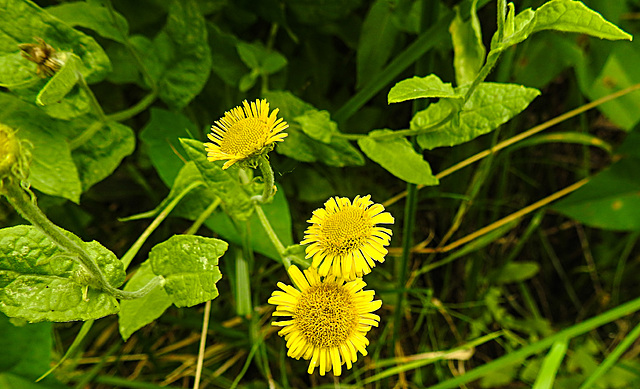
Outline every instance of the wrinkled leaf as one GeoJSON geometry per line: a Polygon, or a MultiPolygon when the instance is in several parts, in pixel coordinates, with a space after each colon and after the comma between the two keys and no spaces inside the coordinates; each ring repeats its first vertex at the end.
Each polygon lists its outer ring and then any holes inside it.
{"type": "Polygon", "coordinates": [[[439,98],[446,97],[450,98],[457,97],[463,97],[456,94],[451,84],[442,82],[439,77],[434,74],[431,74],[425,77],[415,77],[401,81],[394,86],[390,91],[388,95],[388,103],[394,103],[421,98],[431,98],[435,97],[439,98]]]}
{"type": "MultiPolygon", "coordinates": [[[[114,297],[92,287],[88,289],[87,300],[83,299],[83,289],[87,285],[85,270],[64,251],[54,244],[41,232],[33,226],[17,226],[0,230],[0,310],[9,316],[23,318],[31,322],[46,321],[62,322],[66,321],[95,319],[115,313],[119,310],[118,302],[114,297]]],[[[112,286],[117,287],[124,283],[125,274],[121,263],[112,253],[97,242],[93,241],[88,243],[82,243],[85,249],[94,259],[112,286]]],[[[67,232],[72,239],[80,243],[80,239],[67,232]]]]}
{"type": "MultiPolygon", "coordinates": [[[[445,146],[452,146],[463,143],[492,131],[509,120],[527,107],[533,99],[541,93],[537,90],[514,84],[482,83],[476,89],[464,106],[459,115],[459,120],[451,120],[437,129],[418,136],[418,142],[422,148],[429,149],[445,146]]],[[[447,116],[455,107],[447,101],[439,101],[438,103],[432,104],[425,110],[418,112],[411,121],[411,129],[417,130],[422,128],[426,128],[447,116]]],[[[459,93],[463,95],[467,87],[461,87],[459,93]]]]}
{"type": "Polygon", "coordinates": [[[371,132],[368,137],[359,139],[358,143],[364,153],[371,159],[397,177],[403,180],[414,184],[425,185],[438,185],[438,180],[432,173],[429,163],[423,159],[421,155],[417,153],[407,139],[403,137],[398,138],[376,139],[375,135],[390,134],[394,132],[390,130],[377,130],[371,132]]]}
{"type": "Polygon", "coordinates": [[[211,53],[207,38],[207,31],[204,18],[199,9],[198,3],[194,0],[180,1],[174,0],[170,4],[168,21],[165,27],[156,37],[153,42],[155,51],[159,61],[164,65],[158,84],[159,90],[159,97],[171,107],[181,108],[187,105],[203,88],[211,71],[211,53]]]}
{"type": "MultiPolygon", "coordinates": [[[[159,318],[172,303],[171,299],[163,288],[156,288],[148,294],[141,298],[133,300],[121,300],[121,308],[118,314],[119,318],[118,322],[120,334],[125,341],[136,331],[159,318]]],[[[149,261],[143,263],[140,267],[127,283],[123,290],[128,291],[134,291],[138,290],[147,284],[155,275],[152,270],[149,261]]]]}
{"type": "Polygon", "coordinates": [[[83,191],[87,190],[93,185],[109,176],[120,164],[125,157],[130,155],[135,150],[135,135],[132,129],[120,123],[109,121],[85,143],[72,151],[72,157],[78,169],[83,191]]]}
{"type": "Polygon", "coordinates": [[[166,241],[154,246],[149,255],[149,261],[155,274],[163,276],[166,281],[164,289],[174,304],[179,307],[191,306],[211,300],[218,296],[218,291],[215,284],[220,280],[222,276],[218,268],[218,260],[228,248],[228,244],[218,239],[189,235],[174,235],[166,241]]]}

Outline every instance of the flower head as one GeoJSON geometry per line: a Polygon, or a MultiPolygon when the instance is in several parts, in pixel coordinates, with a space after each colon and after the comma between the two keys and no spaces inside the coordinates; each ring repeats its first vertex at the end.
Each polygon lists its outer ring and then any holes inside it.
{"type": "Polygon", "coordinates": [[[269,103],[264,99],[249,103],[245,100],[242,107],[238,106],[229,111],[211,127],[212,132],[207,135],[212,143],[205,143],[205,147],[209,161],[228,160],[223,166],[224,170],[238,161],[246,162],[250,166],[256,166],[256,159],[254,158],[269,152],[277,141],[281,141],[289,134],[283,132],[289,125],[281,118],[277,119],[278,108],[274,109],[269,115],[269,103]]]}
{"type": "Polygon", "coordinates": [[[375,261],[383,262],[387,251],[384,246],[389,244],[392,233],[390,229],[376,226],[381,223],[388,224],[394,223],[394,219],[389,212],[385,212],[382,205],[370,201],[370,194],[364,197],[356,196],[352,203],[348,198],[332,197],[325,204],[325,208],[316,209],[308,222],[313,224],[305,231],[305,237],[300,243],[309,245],[306,249],[306,258],[313,258],[312,267],[317,268],[320,275],[325,276],[331,274],[350,280],[368,274],[375,265],[375,261]]]}
{"type": "Polygon", "coordinates": [[[0,189],[3,187],[1,181],[7,177],[14,177],[20,180],[25,180],[29,173],[28,167],[31,155],[27,147],[25,148],[22,141],[16,137],[15,132],[12,128],[0,123],[0,189]]]}
{"type": "Polygon", "coordinates": [[[319,367],[320,376],[333,369],[334,375],[339,376],[342,371],[342,364],[346,364],[346,368],[350,369],[356,360],[358,351],[363,355],[367,355],[366,346],[370,343],[365,335],[373,327],[378,325],[380,317],[372,313],[381,307],[382,301],[373,299],[375,291],[362,291],[366,283],[359,278],[348,282],[341,278],[333,276],[321,278],[315,268],[309,268],[302,273],[296,266],[290,266],[288,272],[296,287],[281,283],[277,284],[282,290],[275,290],[267,302],[277,306],[273,316],[291,316],[288,320],[272,322],[276,326],[282,326],[279,335],[285,338],[289,356],[298,359],[303,358],[310,361],[307,373],[312,374],[315,368],[319,367]]]}

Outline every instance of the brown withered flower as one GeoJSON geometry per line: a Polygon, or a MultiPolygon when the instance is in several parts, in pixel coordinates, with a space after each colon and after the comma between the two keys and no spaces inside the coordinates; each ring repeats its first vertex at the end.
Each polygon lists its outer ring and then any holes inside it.
{"type": "Polygon", "coordinates": [[[50,45],[46,43],[43,39],[39,37],[33,38],[39,43],[35,44],[19,44],[18,47],[20,48],[22,56],[28,60],[37,64],[37,75],[43,78],[52,76],[62,67],[63,63],[55,49],[50,45]]]}

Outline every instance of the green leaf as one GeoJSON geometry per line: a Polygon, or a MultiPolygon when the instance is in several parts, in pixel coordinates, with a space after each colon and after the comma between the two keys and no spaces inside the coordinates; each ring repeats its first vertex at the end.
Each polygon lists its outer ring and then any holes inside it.
{"type": "Polygon", "coordinates": [[[514,20],[514,32],[504,37],[502,42],[497,42],[497,35],[493,36],[491,48],[497,50],[503,50],[512,45],[522,42],[535,32],[546,30],[553,30],[586,34],[603,39],[616,40],[632,40],[632,36],[606,20],[598,13],[590,9],[580,1],[570,0],[551,0],[534,11],[526,9],[519,13],[514,20]]]}
{"type": "MultiPolygon", "coordinates": [[[[0,0],[0,8],[4,10],[0,14],[0,58],[9,55],[14,55],[19,51],[18,44],[25,43],[35,43],[34,37],[40,37],[55,49],[62,52],[71,52],[80,57],[84,65],[81,71],[87,82],[92,83],[102,80],[110,70],[110,61],[102,49],[93,38],[69,26],[42,9],[32,2],[27,0],[0,0]]],[[[19,66],[10,70],[20,72],[22,67],[31,67],[35,78],[35,64],[23,59],[19,66]]],[[[6,80],[0,80],[4,84],[6,80]]]]}
{"type": "MultiPolygon", "coordinates": [[[[640,42],[635,42],[616,45],[608,56],[604,65],[587,92],[589,97],[594,100],[636,84],[640,81],[640,42]]],[[[636,93],[630,93],[598,106],[599,110],[605,114],[609,120],[626,130],[632,129],[640,120],[640,111],[637,107],[640,103],[640,96],[636,93]]]]}
{"type": "Polygon", "coordinates": [[[289,9],[293,12],[297,19],[294,19],[298,22],[306,24],[325,24],[329,21],[337,20],[347,15],[361,4],[362,0],[324,0],[321,2],[314,0],[285,0],[284,2],[289,9]]]}
{"type": "Polygon", "coordinates": [[[280,110],[279,116],[289,123],[289,127],[286,131],[289,135],[284,141],[278,144],[275,150],[279,153],[303,162],[314,162],[319,161],[331,166],[342,167],[352,165],[360,166],[364,164],[364,157],[349,142],[341,138],[334,136],[328,144],[323,143],[312,138],[305,134],[300,124],[296,122],[295,118],[308,114],[313,111],[319,112],[315,107],[303,101],[286,91],[274,91],[263,94],[270,103],[272,108],[276,108],[280,110]]]}
{"type": "MultiPolygon", "coordinates": [[[[121,300],[121,308],[118,314],[119,331],[124,341],[125,341],[136,331],[159,318],[172,303],[171,299],[167,293],[163,288],[155,288],[148,294],[141,298],[133,300],[121,300]]],[[[150,263],[145,261],[127,283],[123,290],[128,291],[134,291],[138,290],[147,284],[155,275],[152,270],[150,263]]]]}
{"type": "Polygon", "coordinates": [[[77,65],[80,58],[71,53],[64,53],[65,59],[64,65],[49,80],[45,86],[41,89],[36,98],[36,103],[43,106],[55,103],[61,100],[71,91],[78,81],[77,65]]]}
{"type": "Polygon", "coordinates": [[[568,196],[554,204],[551,208],[582,223],[593,227],[614,230],[640,230],[640,183],[636,173],[640,167],[640,159],[634,157],[622,159],[595,176],[586,184],[568,196]]]}
{"type": "Polygon", "coordinates": [[[252,189],[239,183],[238,168],[235,164],[225,170],[221,169],[222,162],[212,162],[208,161],[203,143],[197,140],[180,138],[180,141],[187,155],[196,165],[208,187],[221,199],[225,211],[239,220],[247,220],[253,212],[253,203],[248,192],[252,189]]]}
{"type": "Polygon", "coordinates": [[[17,137],[28,140],[33,145],[32,154],[32,160],[29,179],[33,187],[47,194],[63,197],[78,203],[81,192],[81,184],[76,167],[72,159],[69,145],[64,136],[65,127],[69,124],[51,118],[35,107],[6,93],[0,93],[0,122],[18,130],[17,137]]]}
{"type": "Polygon", "coordinates": [[[554,343],[544,360],[532,389],[552,389],[558,370],[567,351],[568,347],[568,340],[566,337],[565,339],[559,340],[554,343]]]}
{"type": "Polygon", "coordinates": [[[403,80],[396,84],[390,91],[388,95],[388,103],[395,103],[420,98],[440,98],[444,97],[446,98],[463,97],[456,94],[451,84],[442,82],[436,74],[431,74],[425,77],[419,77],[415,76],[412,78],[403,80]]]}
{"type": "Polygon", "coordinates": [[[287,62],[286,58],[276,51],[266,49],[260,42],[250,43],[239,41],[236,44],[237,51],[239,56],[246,65],[253,70],[257,71],[257,75],[262,74],[272,74],[277,72],[286,66],[287,62]]]}
{"type": "Polygon", "coordinates": [[[421,155],[416,152],[410,143],[406,138],[401,137],[382,139],[376,139],[375,136],[385,134],[394,134],[392,130],[377,130],[369,133],[369,136],[359,139],[358,143],[363,152],[371,159],[397,177],[410,183],[429,186],[438,184],[438,179],[433,175],[429,163],[425,161],[421,155]]]}
{"type": "MultiPolygon", "coordinates": [[[[45,235],[33,226],[17,226],[0,230],[0,310],[9,316],[22,318],[32,322],[45,321],[66,321],[95,319],[115,313],[119,310],[118,302],[114,297],[92,287],[88,288],[86,301],[83,297],[83,289],[87,287],[87,274],[75,260],[71,259],[68,253],[49,241],[45,235]]],[[[82,243],[85,249],[94,259],[111,285],[118,287],[124,282],[125,276],[122,264],[112,253],[97,242],[93,241],[88,243],[82,243]]],[[[67,234],[75,240],[82,242],[72,234],[67,234]]]]}
{"type": "Polygon", "coordinates": [[[12,324],[9,318],[0,313],[0,332],[3,336],[0,339],[0,348],[3,352],[3,356],[0,360],[0,372],[10,372],[31,380],[35,380],[44,372],[48,370],[51,359],[51,349],[53,344],[52,339],[53,334],[51,323],[40,323],[17,325],[12,324]]]}
{"type": "Polygon", "coordinates": [[[226,84],[235,87],[239,85],[240,80],[249,70],[240,57],[238,53],[237,46],[240,41],[235,35],[222,31],[214,23],[207,23],[208,31],[209,45],[215,48],[212,53],[212,62],[213,72],[217,74],[220,79],[226,84]]]}
{"type": "Polygon", "coordinates": [[[305,134],[314,139],[326,143],[330,143],[331,141],[332,134],[338,132],[337,124],[330,119],[330,115],[328,111],[309,110],[303,115],[295,117],[294,121],[298,123],[305,134]]]}
{"type": "MultiPolygon", "coordinates": [[[[435,130],[419,135],[417,139],[420,146],[426,149],[431,149],[444,146],[452,146],[463,143],[490,132],[506,122],[526,108],[534,98],[541,94],[538,90],[514,84],[482,83],[476,89],[464,106],[459,115],[459,120],[451,120],[435,130]]],[[[411,121],[411,129],[416,130],[427,128],[432,124],[446,117],[455,107],[446,100],[431,105],[425,110],[418,112],[411,121]]],[[[463,96],[468,87],[461,87],[458,93],[463,96]]]]}
{"type": "Polygon", "coordinates": [[[171,2],[167,24],[154,40],[154,48],[159,60],[164,66],[158,85],[160,98],[171,107],[182,108],[188,104],[203,88],[211,71],[211,53],[207,38],[207,31],[204,18],[195,0],[179,1],[175,0],[171,2]]]}
{"type": "MultiPolygon", "coordinates": [[[[285,246],[293,244],[291,215],[289,209],[286,197],[283,188],[279,186],[272,202],[261,206],[272,227],[281,241],[285,246]]],[[[265,231],[257,215],[254,212],[248,221],[249,241],[253,250],[277,261],[280,261],[280,256],[265,231]]],[[[204,224],[227,241],[232,242],[240,246],[243,244],[242,236],[236,225],[225,212],[215,212],[204,224]]]]}
{"type": "Polygon", "coordinates": [[[510,262],[505,265],[497,274],[494,281],[501,284],[518,282],[522,282],[535,276],[540,271],[540,266],[534,262],[510,262]]]}
{"type": "Polygon", "coordinates": [[[117,122],[109,121],[96,133],[86,142],[72,151],[72,157],[78,169],[83,192],[87,190],[96,183],[108,177],[120,164],[125,157],[131,155],[135,148],[135,134],[131,128],[117,122]]]}
{"type": "Polygon", "coordinates": [[[127,20],[120,14],[114,11],[115,17],[115,24],[111,16],[109,10],[105,7],[100,5],[95,2],[79,2],[65,3],[45,8],[47,12],[69,25],[73,27],[80,27],[90,29],[96,32],[101,36],[125,44],[129,29],[127,20]]]}
{"type": "Polygon", "coordinates": [[[187,136],[191,133],[197,133],[197,129],[196,125],[183,115],[179,113],[172,112],[158,108],[152,107],[150,111],[150,119],[140,134],[140,139],[145,146],[150,159],[158,174],[165,184],[170,188],[184,163],[178,154],[185,154],[178,138],[187,136]]]}
{"type": "Polygon", "coordinates": [[[632,40],[632,36],[606,20],[598,13],[592,10],[580,1],[570,0],[551,0],[543,5],[535,11],[535,15],[533,32],[549,29],[567,32],[583,33],[603,39],[616,40],[622,39],[627,40],[632,40]]]}
{"type": "Polygon", "coordinates": [[[188,235],[174,235],[166,241],[153,247],[149,255],[149,260],[154,273],[163,276],[166,282],[164,288],[174,304],[179,307],[188,307],[214,299],[219,295],[215,284],[220,280],[222,276],[218,268],[218,260],[228,248],[228,243],[217,239],[188,235]]]}
{"type": "Polygon", "coordinates": [[[360,88],[368,83],[376,74],[380,72],[391,56],[398,33],[399,32],[392,19],[393,15],[391,4],[386,0],[377,0],[372,5],[363,23],[360,34],[356,56],[357,72],[357,88],[360,88]]]}
{"type": "Polygon", "coordinates": [[[459,7],[456,7],[456,16],[449,28],[452,37],[452,41],[454,49],[454,65],[457,85],[464,85],[473,81],[481,68],[485,60],[486,50],[482,41],[482,36],[480,24],[475,8],[477,0],[473,2],[473,8],[470,13],[470,20],[464,21],[461,16],[459,7]]]}

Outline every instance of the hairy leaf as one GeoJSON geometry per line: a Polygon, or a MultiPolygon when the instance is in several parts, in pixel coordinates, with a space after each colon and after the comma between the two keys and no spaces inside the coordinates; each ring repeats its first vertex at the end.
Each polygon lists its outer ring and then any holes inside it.
{"type": "MultiPolygon", "coordinates": [[[[418,136],[418,142],[422,148],[429,149],[445,146],[452,146],[463,143],[492,131],[526,108],[534,98],[541,94],[538,90],[514,84],[482,83],[476,89],[464,106],[457,120],[451,120],[437,129],[418,136]]],[[[431,105],[425,110],[418,112],[411,121],[411,128],[417,130],[427,127],[448,115],[455,107],[446,100],[431,105]]],[[[463,95],[467,87],[462,87],[459,93],[463,95]]]]}
{"type": "MultiPolygon", "coordinates": [[[[86,271],[64,251],[50,241],[40,230],[32,226],[17,226],[0,230],[0,310],[9,316],[23,318],[31,322],[46,321],[66,321],[95,319],[115,313],[120,309],[117,300],[112,296],[89,286],[85,300],[82,292],[89,284],[86,271]]],[[[117,287],[124,283],[125,274],[121,263],[112,252],[103,247],[97,241],[82,243],[85,249],[95,260],[112,286],[117,287]]],[[[81,243],[80,239],[67,232],[71,238],[81,243]]]]}

